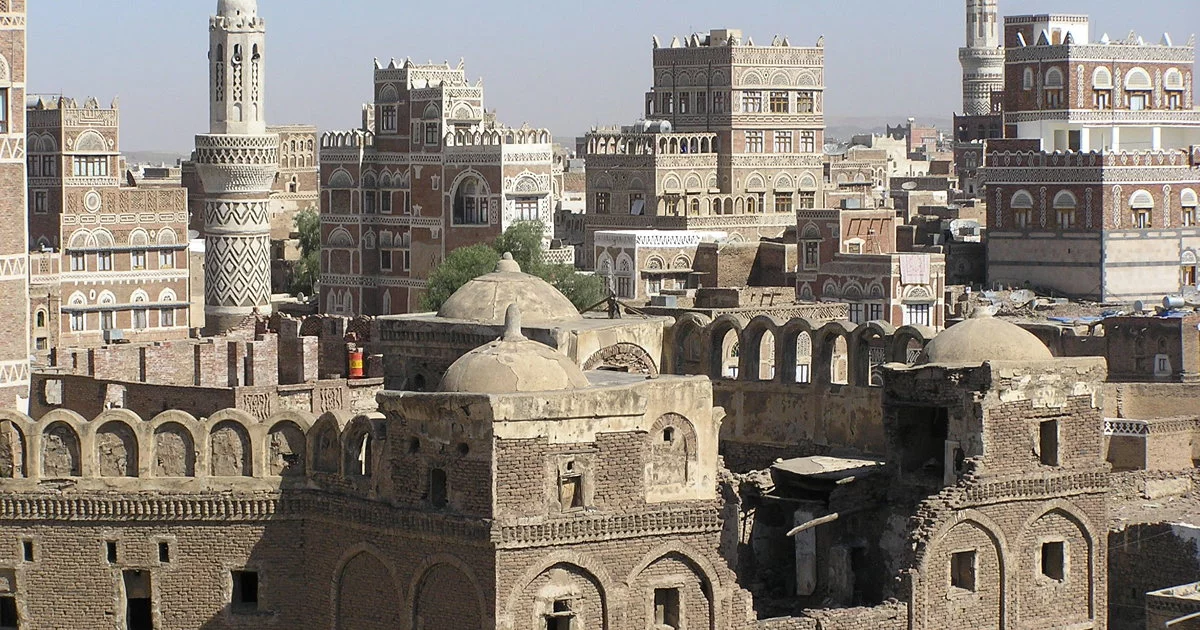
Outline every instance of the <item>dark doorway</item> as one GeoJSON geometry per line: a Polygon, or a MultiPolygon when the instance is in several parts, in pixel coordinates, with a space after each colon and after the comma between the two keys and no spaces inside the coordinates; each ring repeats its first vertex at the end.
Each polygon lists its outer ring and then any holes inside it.
{"type": "Polygon", "coordinates": [[[154,630],[152,606],[150,576],[148,571],[134,570],[128,570],[123,572],[126,601],[126,630],[154,630]]]}

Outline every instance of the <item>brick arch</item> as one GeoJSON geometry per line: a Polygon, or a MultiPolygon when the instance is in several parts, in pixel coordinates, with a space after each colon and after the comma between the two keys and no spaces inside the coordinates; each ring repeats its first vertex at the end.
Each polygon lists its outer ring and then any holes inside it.
{"type": "Polygon", "coordinates": [[[398,604],[404,600],[397,586],[395,569],[385,560],[386,555],[370,544],[359,544],[346,551],[342,556],[332,577],[332,625],[335,630],[390,630],[401,626],[402,614],[398,604]]]}
{"type": "Polygon", "coordinates": [[[737,338],[736,342],[740,348],[743,326],[742,321],[730,315],[722,315],[715,320],[705,330],[705,344],[709,350],[707,362],[707,372],[710,378],[717,379],[725,378],[722,369],[725,362],[723,345],[728,333],[732,331],[737,338]]]}
{"type": "Polygon", "coordinates": [[[599,594],[603,620],[601,624],[596,630],[611,630],[611,616],[610,601],[622,601],[625,592],[621,584],[614,581],[605,566],[586,554],[564,551],[559,551],[550,554],[537,563],[529,566],[519,579],[515,581],[506,598],[504,610],[504,618],[497,620],[496,626],[497,630],[514,630],[526,628],[524,622],[516,619],[522,595],[527,594],[529,588],[538,577],[557,567],[572,568],[580,572],[585,579],[589,579],[595,586],[599,594]]]}
{"type": "MultiPolygon", "coordinates": [[[[1075,527],[1086,545],[1084,558],[1086,563],[1084,578],[1074,577],[1085,585],[1088,602],[1088,620],[1095,620],[1097,615],[1097,590],[1096,583],[1097,573],[1107,571],[1106,566],[1096,567],[1097,532],[1107,531],[1097,529],[1090,519],[1079,507],[1064,499],[1055,499],[1043,503],[1022,525],[1018,539],[1022,543],[1028,541],[1034,534],[1034,526],[1045,519],[1053,517],[1063,518],[1075,527]]],[[[1021,554],[1016,563],[1016,571],[1020,571],[1026,562],[1034,563],[1036,548],[1020,549],[1021,554]]],[[[1020,616],[1028,589],[1022,588],[1014,598],[1013,605],[1020,616]]],[[[1079,567],[1074,567],[1072,571],[1073,575],[1079,567]]],[[[1107,543],[1101,539],[1101,544],[1107,543]]]]}
{"type": "Polygon", "coordinates": [[[647,437],[648,459],[645,476],[647,488],[667,488],[686,487],[694,481],[699,458],[698,443],[698,435],[694,425],[687,417],[676,413],[667,413],[657,419],[647,437]]]}
{"type": "MultiPolygon", "coordinates": [[[[664,544],[649,551],[635,564],[627,576],[625,582],[626,588],[631,592],[644,572],[659,562],[670,559],[678,560],[690,568],[701,581],[701,590],[707,590],[708,607],[707,614],[709,621],[708,630],[716,630],[727,626],[730,620],[720,619],[720,612],[726,609],[725,605],[728,595],[720,575],[715,566],[694,549],[681,542],[672,542],[664,544]]],[[[631,600],[636,601],[638,597],[634,596],[631,600]]],[[[689,628],[697,628],[689,623],[689,628]]]]}
{"type": "MultiPolygon", "coordinates": [[[[940,569],[928,566],[932,557],[946,539],[960,527],[974,527],[985,535],[992,543],[997,555],[1000,583],[998,628],[1007,628],[1009,587],[1011,569],[1009,565],[1010,547],[1003,533],[1003,529],[993,520],[981,512],[971,509],[958,511],[955,518],[943,520],[929,537],[927,543],[919,547],[913,563],[919,569],[914,574],[912,589],[915,602],[918,591],[926,595],[921,598],[927,608],[923,611],[913,611],[913,616],[922,613],[929,617],[929,609],[934,602],[928,595],[932,581],[938,579],[940,569]]],[[[924,627],[932,627],[930,619],[925,619],[924,627]]]]}
{"type": "Polygon", "coordinates": [[[448,586],[454,588],[457,595],[463,596],[462,587],[469,587],[473,595],[477,609],[455,619],[453,624],[449,624],[447,619],[422,619],[426,627],[452,627],[467,630],[487,630],[496,626],[490,617],[487,602],[478,578],[472,569],[456,557],[446,554],[438,554],[426,559],[413,573],[413,578],[408,587],[406,596],[412,616],[412,628],[422,627],[417,624],[422,614],[421,598],[423,589],[428,585],[438,594],[444,596],[448,586]],[[450,576],[460,578],[440,583],[435,579],[441,576],[434,572],[445,570],[453,572],[450,576]]]}
{"type": "Polygon", "coordinates": [[[639,345],[627,342],[620,342],[601,349],[591,355],[584,363],[582,369],[586,371],[599,369],[603,367],[623,368],[632,373],[644,374],[656,378],[660,373],[657,363],[646,350],[639,345]]]}
{"type": "Polygon", "coordinates": [[[141,450],[138,437],[133,427],[123,419],[119,418],[104,419],[107,413],[95,422],[98,426],[95,432],[94,441],[95,474],[101,477],[130,477],[135,478],[139,476],[139,454],[141,450]]]}

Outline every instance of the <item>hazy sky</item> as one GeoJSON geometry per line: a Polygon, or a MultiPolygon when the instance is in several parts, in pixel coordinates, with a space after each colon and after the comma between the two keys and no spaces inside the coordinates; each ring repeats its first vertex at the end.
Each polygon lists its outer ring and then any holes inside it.
{"type": "MultiPolygon", "coordinates": [[[[267,75],[268,120],[272,123],[312,123],[324,130],[358,126],[361,104],[370,99],[372,59],[465,60],[469,78],[484,78],[486,107],[498,110],[501,122],[549,127],[557,136],[579,135],[593,125],[631,123],[643,110],[643,95],[651,83],[651,36],[657,34],[666,45],[672,36],[724,27],[740,28],[762,46],[776,34],[788,35],[794,45],[809,45],[826,35],[828,117],[947,117],[962,105],[957,50],[964,38],[963,0],[555,0],[462,0],[453,4],[376,0],[259,0],[259,12],[268,22],[267,75]]],[[[123,150],[190,150],[193,134],[207,132],[207,19],[215,10],[216,0],[32,0],[29,12],[29,92],[121,99],[123,150]]],[[[1133,29],[1156,43],[1166,29],[1179,45],[1200,28],[1200,3],[1195,0],[1000,0],[1002,14],[1080,12],[1092,15],[1093,40],[1106,31],[1116,39],[1133,29]]]]}

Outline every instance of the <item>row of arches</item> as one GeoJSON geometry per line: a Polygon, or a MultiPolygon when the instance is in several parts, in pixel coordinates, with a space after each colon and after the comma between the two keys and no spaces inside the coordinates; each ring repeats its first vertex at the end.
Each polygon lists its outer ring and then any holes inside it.
{"type": "Polygon", "coordinates": [[[712,321],[701,315],[689,314],[681,318],[674,329],[677,370],[683,373],[702,374],[718,380],[765,381],[792,384],[880,386],[878,367],[887,363],[915,364],[928,341],[937,333],[933,329],[919,326],[895,327],[886,322],[879,321],[856,325],[845,320],[819,324],[800,317],[786,321],[763,315],[747,321],[726,314],[712,321]]]}
{"type": "MultiPolygon", "coordinates": [[[[397,189],[408,190],[410,183],[409,174],[405,171],[399,171],[393,172],[385,168],[378,174],[371,170],[364,171],[361,176],[361,186],[362,190],[385,189],[397,189]]],[[[343,168],[338,168],[330,176],[325,188],[336,189],[356,189],[356,179],[350,172],[343,168]]]]}
{"type": "MultiPolygon", "coordinates": [[[[82,229],[74,230],[68,242],[67,249],[112,249],[119,246],[111,231],[100,228],[95,230],[82,229]]],[[[123,245],[136,248],[142,248],[154,246],[163,247],[170,247],[178,244],[178,236],[172,228],[163,228],[156,231],[153,236],[145,229],[137,228],[130,232],[126,241],[123,245]]]]}
{"type": "Polygon", "coordinates": [[[89,421],[69,410],[54,410],[38,421],[13,411],[0,412],[0,479],[123,478],[301,478],[316,473],[339,475],[352,480],[370,478],[377,465],[374,449],[382,416],[330,412],[318,418],[303,412],[282,412],[262,422],[242,410],[225,410],[200,420],[182,411],[167,411],[147,421],[128,410],[114,408],[89,421]]]}
{"type": "Polygon", "coordinates": [[[469,130],[457,130],[444,134],[444,145],[448,147],[461,146],[493,146],[519,144],[548,144],[553,140],[549,131],[544,129],[491,129],[481,130],[476,127],[469,130]]]}
{"type": "MultiPolygon", "coordinates": [[[[73,292],[66,302],[71,306],[83,306],[93,302],[100,305],[116,305],[121,303],[113,292],[104,290],[92,297],[80,291],[73,292]]],[[[126,303],[135,305],[150,302],[150,295],[144,289],[134,289],[126,303]]],[[[163,304],[173,304],[178,303],[177,293],[171,289],[164,289],[159,292],[157,302],[163,304]]]]}

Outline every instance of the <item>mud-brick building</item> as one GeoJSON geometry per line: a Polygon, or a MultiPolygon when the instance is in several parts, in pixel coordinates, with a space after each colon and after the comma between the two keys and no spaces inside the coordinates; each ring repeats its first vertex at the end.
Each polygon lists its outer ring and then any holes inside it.
{"type": "Polygon", "coordinates": [[[191,288],[187,247],[188,214],[186,189],[179,186],[135,187],[124,176],[124,161],[120,154],[118,103],[103,108],[94,97],[82,102],[62,96],[32,98],[25,113],[28,129],[28,243],[38,264],[31,275],[30,334],[34,351],[42,356],[58,346],[93,347],[120,340],[147,342],[186,339],[190,323],[188,303],[191,288]]]}
{"type": "Polygon", "coordinates": [[[1149,43],[1132,33],[1125,39],[1091,38],[1088,17],[1075,15],[1024,15],[1005,18],[1004,140],[988,140],[980,176],[985,184],[989,212],[988,283],[1035,287],[1067,296],[1098,301],[1154,300],[1182,292],[1195,292],[1200,280],[1197,274],[1197,252],[1200,247],[1200,111],[1194,106],[1193,77],[1196,41],[1174,42],[1168,34],[1158,43],[1149,43]]]}

